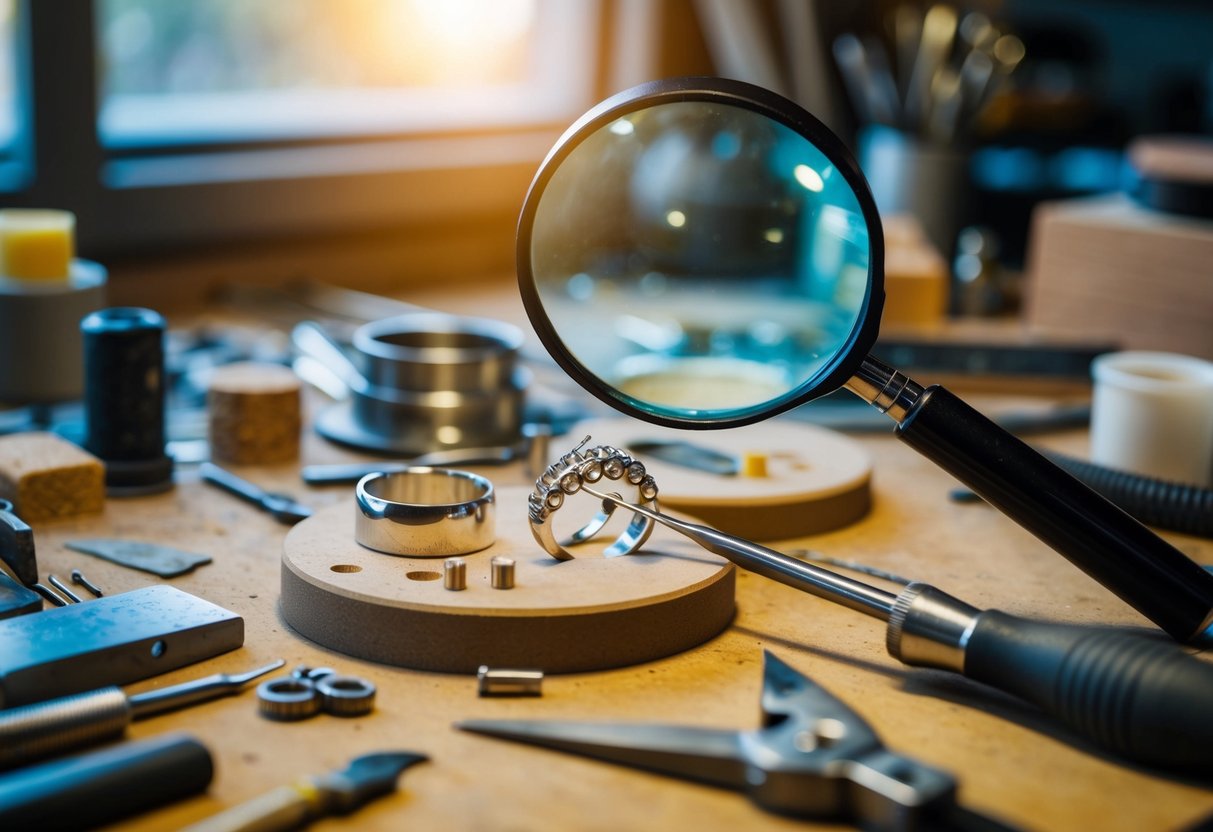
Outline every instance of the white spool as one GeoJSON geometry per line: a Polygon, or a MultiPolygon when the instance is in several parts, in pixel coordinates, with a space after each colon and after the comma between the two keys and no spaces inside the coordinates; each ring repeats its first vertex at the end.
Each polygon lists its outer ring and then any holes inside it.
{"type": "Polygon", "coordinates": [[[1095,383],[1091,422],[1091,457],[1094,462],[1112,468],[1163,479],[1206,486],[1213,480],[1213,363],[1190,356],[1159,352],[1120,352],[1098,357],[1091,366],[1095,383]]]}

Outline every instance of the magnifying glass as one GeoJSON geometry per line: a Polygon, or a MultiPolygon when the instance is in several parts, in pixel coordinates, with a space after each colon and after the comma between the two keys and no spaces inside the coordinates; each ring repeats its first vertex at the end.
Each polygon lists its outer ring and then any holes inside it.
{"type": "Polygon", "coordinates": [[[725,428],[754,423],[844,387],[891,416],[898,435],[1182,642],[1213,636],[1213,575],[942,387],[921,385],[870,356],[882,310],[884,241],[880,218],[866,181],[843,143],[804,109],[762,88],[714,77],[656,81],[619,94],[594,107],[565,132],[545,159],[529,190],[518,225],[517,264],[523,301],[537,334],[562,368],[591,393],[626,414],[660,425],[691,429],[725,428]]]}

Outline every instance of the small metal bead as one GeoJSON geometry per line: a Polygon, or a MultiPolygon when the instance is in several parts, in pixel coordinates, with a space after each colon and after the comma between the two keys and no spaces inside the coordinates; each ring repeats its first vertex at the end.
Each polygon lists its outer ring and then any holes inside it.
{"type": "Polygon", "coordinates": [[[603,466],[604,472],[609,479],[616,480],[620,478],[623,474],[625,469],[622,461],[618,458],[612,457],[605,462],[603,466]]]}
{"type": "Polygon", "coordinates": [[[573,494],[580,490],[582,483],[579,475],[575,472],[568,472],[561,477],[559,485],[561,490],[568,494],[573,494]]]}
{"type": "Polygon", "coordinates": [[[564,500],[564,494],[559,490],[553,490],[548,492],[544,500],[545,505],[549,508],[554,510],[560,508],[564,500]]]}
{"type": "Polygon", "coordinates": [[[650,475],[639,484],[639,491],[645,500],[650,500],[656,497],[658,493],[658,488],[654,479],[650,475]]]}
{"type": "Polygon", "coordinates": [[[492,587],[496,589],[513,589],[515,581],[515,563],[513,559],[495,555],[490,562],[492,587]]]}
{"type": "Polygon", "coordinates": [[[638,484],[644,479],[646,472],[644,465],[635,461],[627,466],[626,475],[628,482],[634,484],[638,484]]]}
{"type": "Polygon", "coordinates": [[[452,558],[444,560],[444,589],[452,591],[461,591],[467,589],[467,574],[466,561],[461,558],[452,558]]]}
{"type": "Polygon", "coordinates": [[[591,460],[581,466],[580,471],[582,477],[586,482],[593,483],[601,479],[603,475],[603,467],[601,462],[597,460],[591,460]]]}

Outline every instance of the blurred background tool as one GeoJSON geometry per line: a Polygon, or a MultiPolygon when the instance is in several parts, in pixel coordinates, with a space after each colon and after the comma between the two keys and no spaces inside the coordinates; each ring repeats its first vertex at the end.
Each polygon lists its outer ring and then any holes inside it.
{"type": "Polygon", "coordinates": [[[524,336],[515,326],[495,320],[424,311],[366,323],[354,332],[352,357],[324,328],[313,322],[301,322],[292,330],[292,342],[303,355],[325,366],[346,389],[343,399],[321,412],[316,420],[316,431],[329,440],[361,450],[407,456],[455,448],[514,444],[521,439],[525,393],[531,373],[515,365],[524,336]]]}
{"type": "Polygon", "coordinates": [[[231,494],[270,514],[275,520],[288,525],[292,525],[312,515],[312,509],[286,494],[268,492],[256,485],[212,463],[202,463],[198,470],[203,481],[231,494]]]}
{"type": "Polygon", "coordinates": [[[395,791],[399,776],[409,767],[427,760],[426,755],[409,752],[381,752],[358,756],[344,768],[321,776],[302,779],[294,784],[280,787],[257,798],[187,827],[183,832],[278,832],[298,828],[323,817],[350,814],[370,802],[395,791]]]}
{"type": "Polygon", "coordinates": [[[0,558],[17,579],[27,586],[36,583],[39,579],[33,529],[16,514],[13,503],[8,500],[0,499],[0,558]]]}
{"type": "Polygon", "coordinates": [[[1207,718],[1208,701],[1213,692],[1213,666],[1188,654],[1183,648],[1148,632],[1078,626],[1021,619],[995,610],[981,611],[927,584],[915,582],[896,595],[716,530],[673,518],[583,486],[584,492],[650,518],[745,569],[887,622],[887,647],[890,655],[907,664],[953,671],[1031,702],[1082,735],[1128,760],[1165,768],[1206,772],[1213,768],[1213,722],[1207,718]]]}
{"type": "Polygon", "coordinates": [[[84,446],[106,464],[106,488],[111,494],[129,496],[162,492],[172,487],[173,461],[165,454],[165,392],[166,386],[164,352],[165,320],[158,312],[141,308],[115,307],[92,313],[79,323],[84,336],[85,374],[85,396],[87,431],[84,446]]]}
{"type": "Polygon", "coordinates": [[[130,742],[82,755],[48,762],[0,775],[0,826],[6,829],[82,830],[96,828],[205,791],[213,778],[214,768],[210,752],[197,740],[184,734],[169,734],[135,742],[130,742]]]}
{"type": "Polygon", "coordinates": [[[971,223],[972,191],[969,177],[970,151],[976,140],[977,122],[1024,57],[1024,43],[977,9],[960,14],[954,7],[940,3],[921,10],[913,4],[898,4],[884,21],[891,36],[891,48],[876,34],[861,38],[845,32],[834,41],[834,55],[860,126],[858,141],[860,161],[882,214],[908,213],[918,218],[932,243],[950,260],[960,228],[971,223]]]}
{"type": "Polygon", "coordinates": [[[176,685],[135,694],[128,694],[114,686],[52,700],[0,710],[0,769],[17,767],[39,758],[58,755],[73,748],[96,744],[122,735],[130,722],[240,692],[245,684],[284,665],[284,659],[242,674],[216,674],[176,685]]]}

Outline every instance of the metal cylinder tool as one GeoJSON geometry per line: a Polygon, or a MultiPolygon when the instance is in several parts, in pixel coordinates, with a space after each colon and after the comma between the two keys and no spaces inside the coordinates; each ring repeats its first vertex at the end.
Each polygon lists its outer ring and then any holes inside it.
{"type": "Polygon", "coordinates": [[[165,454],[165,393],[163,341],[166,325],[161,315],[149,309],[118,307],[93,312],[81,321],[85,358],[85,403],[87,418],[86,448],[105,462],[107,488],[111,493],[130,494],[151,493],[166,490],[172,486],[172,460],[165,454]]]}

